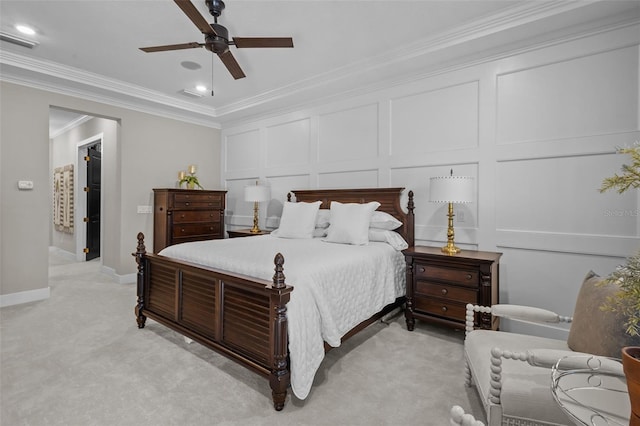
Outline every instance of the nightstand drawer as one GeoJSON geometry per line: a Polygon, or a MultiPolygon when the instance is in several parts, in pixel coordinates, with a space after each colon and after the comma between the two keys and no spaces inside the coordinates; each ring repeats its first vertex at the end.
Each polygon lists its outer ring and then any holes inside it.
{"type": "Polygon", "coordinates": [[[192,208],[205,208],[220,209],[223,207],[221,197],[215,195],[205,194],[196,194],[198,193],[190,194],[179,193],[174,195],[173,206],[177,208],[187,207],[192,208]]]}
{"type": "Polygon", "coordinates": [[[477,303],[477,291],[471,289],[443,284],[424,281],[416,281],[415,290],[416,294],[442,298],[466,303],[477,303]]]}
{"type": "Polygon", "coordinates": [[[422,264],[418,263],[415,267],[415,274],[417,279],[439,280],[466,286],[477,287],[479,283],[479,276],[478,271],[471,270],[457,269],[422,264]]]}
{"type": "Polygon", "coordinates": [[[219,223],[205,223],[203,224],[186,224],[174,225],[172,231],[172,236],[175,238],[191,236],[199,235],[220,234],[221,227],[219,223]]]}
{"type": "Polygon", "coordinates": [[[415,311],[423,312],[429,314],[447,318],[463,322],[465,320],[466,310],[465,304],[456,303],[442,299],[428,298],[416,297],[413,301],[413,307],[415,311]]]}
{"type": "Polygon", "coordinates": [[[219,211],[213,211],[207,210],[203,211],[194,210],[190,211],[173,211],[173,224],[181,223],[204,222],[220,222],[221,216],[219,211]]]}

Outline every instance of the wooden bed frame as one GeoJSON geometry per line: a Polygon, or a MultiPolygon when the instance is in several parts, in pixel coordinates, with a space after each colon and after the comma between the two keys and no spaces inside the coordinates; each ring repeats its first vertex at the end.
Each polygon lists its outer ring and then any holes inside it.
{"type": "MultiPolygon", "coordinates": [[[[290,373],[288,359],[287,306],[293,287],[286,284],[283,270],[284,258],[279,252],[274,259],[275,271],[272,282],[186,262],[146,252],[143,234],[139,232],[137,249],[134,254],[138,266],[137,277],[137,301],[135,312],[138,327],[144,329],[146,318],[150,318],[234,360],[268,379],[271,387],[274,407],[279,411],[283,409],[290,382],[290,373]]],[[[389,213],[401,221],[404,225],[397,230],[405,239],[410,246],[414,246],[414,213],[413,192],[409,190],[407,214],[400,207],[400,196],[404,188],[371,188],[366,189],[310,190],[293,191],[297,202],[322,201],[321,208],[329,208],[332,201],[347,203],[362,203],[377,201],[382,204],[377,210],[389,213]]],[[[346,334],[343,341],[377,320],[404,302],[404,296],[372,317],[364,321],[346,334]]]]}

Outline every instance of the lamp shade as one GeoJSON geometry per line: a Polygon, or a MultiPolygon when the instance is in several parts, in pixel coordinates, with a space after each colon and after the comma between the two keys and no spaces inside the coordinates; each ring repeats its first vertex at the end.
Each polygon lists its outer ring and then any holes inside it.
{"type": "Polygon", "coordinates": [[[442,177],[434,177],[430,178],[430,202],[451,203],[468,203],[474,201],[474,181],[473,177],[465,176],[446,176],[442,177]]]}
{"type": "Polygon", "coordinates": [[[254,186],[246,186],[244,192],[244,197],[245,201],[250,202],[259,202],[268,201],[270,198],[270,188],[266,186],[252,185],[254,186]]]}

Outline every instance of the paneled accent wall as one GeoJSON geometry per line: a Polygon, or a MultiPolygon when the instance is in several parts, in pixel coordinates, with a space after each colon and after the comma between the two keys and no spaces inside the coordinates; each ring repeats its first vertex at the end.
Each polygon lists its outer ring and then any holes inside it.
{"type": "MultiPolygon", "coordinates": [[[[475,176],[476,202],[456,206],[456,243],[463,248],[502,251],[500,300],[504,303],[531,304],[571,316],[581,282],[590,269],[605,276],[639,247],[639,199],[636,190],[622,194],[598,192],[602,180],[618,171],[627,158],[616,153],[616,147],[629,146],[639,140],[639,26],[632,25],[555,43],[420,78],[404,84],[281,115],[250,121],[222,129],[224,166],[222,179],[229,192],[228,227],[246,227],[251,225],[252,205],[242,200],[243,187],[258,180],[272,187],[272,201],[261,205],[261,226],[276,228],[287,193],[291,189],[402,186],[415,192],[416,244],[442,246],[446,240],[446,205],[429,203],[429,178],[450,174],[475,176]]],[[[546,335],[566,336],[566,328],[528,326],[526,331],[546,335]]],[[[525,327],[505,323],[502,327],[521,331],[525,327]]]]}

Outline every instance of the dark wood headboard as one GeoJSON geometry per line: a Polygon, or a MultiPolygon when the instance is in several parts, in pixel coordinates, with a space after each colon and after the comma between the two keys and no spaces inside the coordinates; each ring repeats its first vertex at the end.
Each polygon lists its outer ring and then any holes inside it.
{"type": "MultiPolygon", "coordinates": [[[[409,190],[408,197],[407,213],[405,213],[400,204],[400,197],[405,188],[365,188],[363,189],[330,189],[296,190],[291,191],[295,194],[296,201],[303,202],[307,202],[322,201],[320,208],[329,209],[332,201],[337,201],[341,203],[365,203],[373,201],[377,201],[382,205],[376,210],[387,212],[402,222],[404,225],[396,230],[403,237],[410,247],[414,246],[414,211],[413,192],[409,190]]],[[[291,202],[291,193],[289,193],[287,198],[291,202]]]]}

